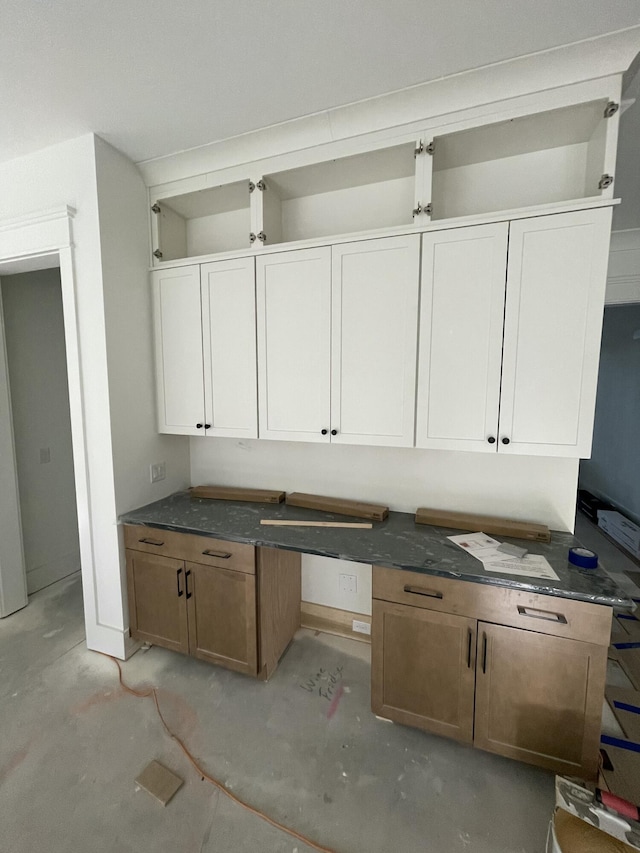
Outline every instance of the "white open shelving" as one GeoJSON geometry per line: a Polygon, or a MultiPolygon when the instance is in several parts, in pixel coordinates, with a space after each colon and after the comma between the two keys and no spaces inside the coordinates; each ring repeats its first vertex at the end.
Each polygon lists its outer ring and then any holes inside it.
{"type": "Polygon", "coordinates": [[[431,220],[446,219],[557,202],[602,197],[609,187],[598,187],[606,170],[606,157],[608,120],[605,116],[607,100],[599,100],[433,137],[432,204],[431,220]]]}

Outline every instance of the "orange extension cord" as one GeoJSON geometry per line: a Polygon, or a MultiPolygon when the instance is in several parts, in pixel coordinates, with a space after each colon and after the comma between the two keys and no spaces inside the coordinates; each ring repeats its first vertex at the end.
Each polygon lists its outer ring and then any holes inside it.
{"type": "Polygon", "coordinates": [[[184,743],[176,734],[172,732],[164,718],[160,708],[156,688],[151,687],[143,691],[136,690],[125,683],[120,663],[115,657],[98,652],[113,661],[118,669],[120,685],[125,692],[138,698],[152,698],[158,715],[164,729],[168,736],[178,744],[189,761],[198,774],[234,802],[251,813],[259,817],[274,827],[289,835],[320,853],[338,853],[334,849],[320,845],[304,835],[270,817],[265,813],[245,802],[226,788],[224,784],[205,772],[190,752],[184,743]]]}

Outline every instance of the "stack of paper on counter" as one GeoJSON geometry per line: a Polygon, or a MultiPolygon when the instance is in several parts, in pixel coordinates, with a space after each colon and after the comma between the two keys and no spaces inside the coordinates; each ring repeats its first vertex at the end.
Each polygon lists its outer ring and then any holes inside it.
{"type": "Polygon", "coordinates": [[[486,571],[546,579],[558,581],[558,576],[544,556],[533,554],[528,554],[521,558],[508,557],[496,549],[501,543],[481,532],[451,536],[447,538],[474,557],[482,562],[486,571]]]}

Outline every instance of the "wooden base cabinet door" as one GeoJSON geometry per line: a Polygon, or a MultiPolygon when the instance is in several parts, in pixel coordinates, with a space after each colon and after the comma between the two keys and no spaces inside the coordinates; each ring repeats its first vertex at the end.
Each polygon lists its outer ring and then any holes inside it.
{"type": "Polygon", "coordinates": [[[561,773],[594,778],[597,770],[602,706],[605,682],[607,649],[603,646],[502,626],[478,623],[476,702],[474,746],[561,773]]]}
{"type": "Polygon", "coordinates": [[[471,742],[473,737],[476,630],[476,620],[413,607],[374,600],[372,627],[372,709],[376,714],[403,724],[416,727],[465,742],[471,742]]]}
{"type": "Polygon", "coordinates": [[[135,551],[127,550],[126,557],[131,637],[184,653],[189,653],[189,643],[187,619],[187,610],[185,602],[185,567],[183,561],[135,551]]]}
{"type": "Polygon", "coordinates": [[[189,648],[191,656],[247,674],[256,675],[258,666],[255,575],[192,563],[186,563],[186,583],[189,624],[189,648]]]}

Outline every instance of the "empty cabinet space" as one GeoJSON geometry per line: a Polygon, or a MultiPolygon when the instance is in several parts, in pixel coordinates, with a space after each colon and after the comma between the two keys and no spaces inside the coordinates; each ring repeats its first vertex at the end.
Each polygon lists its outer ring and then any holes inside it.
{"type": "Polygon", "coordinates": [[[164,262],[172,260],[240,249],[249,247],[251,228],[249,179],[224,185],[159,199],[152,208],[155,214],[157,243],[154,247],[158,259],[164,262]]]}
{"type": "Polygon", "coordinates": [[[615,128],[618,118],[605,118],[607,101],[603,99],[434,137],[432,188],[432,220],[443,219],[594,197],[611,197],[611,185],[600,187],[607,163],[611,161],[611,146],[615,147],[615,128]]]}
{"type": "Polygon", "coordinates": [[[265,188],[262,193],[263,209],[263,230],[267,244],[301,240],[395,226],[411,225],[416,192],[414,141],[400,145],[265,175],[263,179],[265,188]]]}

